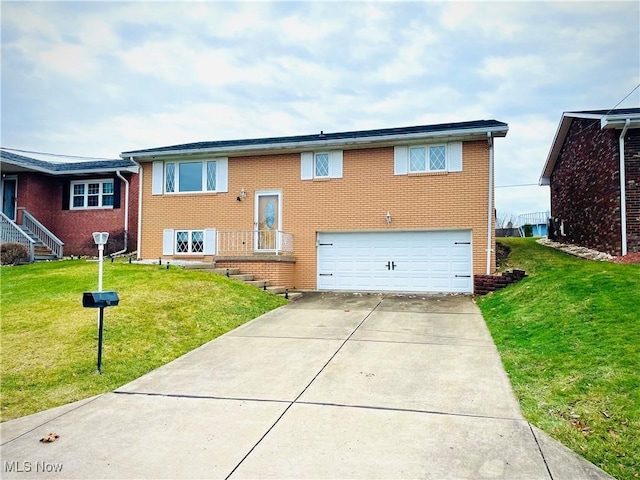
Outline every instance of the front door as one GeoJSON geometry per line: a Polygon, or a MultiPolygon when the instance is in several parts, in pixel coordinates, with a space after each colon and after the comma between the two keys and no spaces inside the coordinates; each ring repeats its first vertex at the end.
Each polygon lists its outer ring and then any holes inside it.
{"type": "Polygon", "coordinates": [[[17,178],[6,178],[2,180],[2,212],[10,219],[14,221],[16,220],[16,205],[17,183],[17,178]]]}
{"type": "Polygon", "coordinates": [[[281,223],[281,191],[263,191],[261,192],[256,192],[256,203],[255,210],[256,214],[255,221],[255,228],[256,232],[255,239],[255,251],[279,251],[281,223]]]}

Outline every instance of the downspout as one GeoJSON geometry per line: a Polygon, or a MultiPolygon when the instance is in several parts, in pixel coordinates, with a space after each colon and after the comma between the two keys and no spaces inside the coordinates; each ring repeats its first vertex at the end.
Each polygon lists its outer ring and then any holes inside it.
{"type": "Polygon", "coordinates": [[[130,157],[130,161],[131,161],[138,166],[138,184],[139,188],[138,197],[138,213],[137,236],[137,260],[141,260],[141,253],[140,255],[141,247],[142,223],[142,208],[143,186],[143,171],[142,166],[133,160],[133,157],[130,157]]]}
{"type": "Polygon", "coordinates": [[[630,124],[630,119],[626,119],[623,129],[619,138],[620,160],[620,186],[621,206],[620,210],[621,214],[621,253],[623,256],[627,254],[627,230],[626,207],[626,189],[625,166],[625,156],[624,151],[625,141],[624,139],[630,124]]]}
{"type": "Polygon", "coordinates": [[[129,181],[123,176],[118,169],[115,174],[125,183],[125,206],[124,213],[125,211],[124,228],[124,248],[117,252],[111,254],[112,257],[124,253],[128,250],[128,226],[129,204],[129,181]]]}
{"type": "Polygon", "coordinates": [[[488,193],[488,212],[487,243],[486,274],[491,275],[491,264],[493,248],[492,249],[493,227],[493,194],[494,186],[493,188],[494,154],[493,140],[491,132],[487,132],[487,137],[489,148],[489,177],[488,186],[489,184],[488,193]]]}

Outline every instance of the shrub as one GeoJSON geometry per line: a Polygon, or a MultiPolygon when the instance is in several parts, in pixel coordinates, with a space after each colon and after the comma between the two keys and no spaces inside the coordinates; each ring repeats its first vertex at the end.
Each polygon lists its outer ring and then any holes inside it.
{"type": "Polygon", "coordinates": [[[14,242],[7,243],[3,243],[0,247],[0,263],[4,265],[10,264],[14,265],[19,263],[28,261],[29,257],[29,252],[26,246],[20,243],[14,242]]]}

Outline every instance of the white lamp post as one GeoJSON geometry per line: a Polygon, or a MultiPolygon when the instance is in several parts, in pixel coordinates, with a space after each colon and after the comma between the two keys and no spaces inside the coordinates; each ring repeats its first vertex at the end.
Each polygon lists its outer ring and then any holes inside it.
{"type": "Polygon", "coordinates": [[[98,291],[102,293],[103,267],[103,257],[104,247],[108,240],[109,234],[108,232],[93,232],[93,238],[95,243],[98,247],[99,255],[99,268],[98,287],[98,291]]]}
{"type": "MultiPolygon", "coordinates": [[[[99,268],[98,291],[102,293],[103,265],[103,257],[104,247],[108,240],[109,234],[108,232],[93,232],[94,241],[98,247],[99,255],[99,268]]],[[[103,339],[103,308],[99,308],[98,317],[98,328],[99,332],[98,349],[98,357],[97,368],[99,373],[101,373],[102,347],[103,339]]]]}

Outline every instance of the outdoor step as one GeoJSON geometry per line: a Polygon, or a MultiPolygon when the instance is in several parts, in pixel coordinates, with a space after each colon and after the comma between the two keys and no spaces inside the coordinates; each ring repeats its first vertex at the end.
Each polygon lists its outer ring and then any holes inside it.
{"type": "Polygon", "coordinates": [[[275,294],[283,294],[286,292],[287,288],[283,286],[268,286],[267,289],[268,292],[275,294]]]}
{"type": "Polygon", "coordinates": [[[211,269],[215,269],[215,263],[212,262],[208,263],[202,262],[204,263],[192,263],[186,264],[184,265],[184,269],[204,269],[208,270],[211,269]]]}
{"type": "Polygon", "coordinates": [[[44,254],[42,255],[38,254],[34,254],[34,261],[39,261],[56,260],[57,258],[55,255],[51,254],[44,254]]]}
{"type": "MultiPolygon", "coordinates": [[[[299,292],[289,292],[288,295],[288,299],[291,301],[293,301],[303,296],[303,293],[299,292]]],[[[286,294],[284,293],[280,293],[279,296],[285,297],[286,294]]]]}
{"type": "Polygon", "coordinates": [[[245,281],[244,283],[251,285],[252,285],[259,288],[263,288],[266,283],[268,289],[268,287],[270,282],[267,280],[252,280],[250,281],[245,281]]]}
{"type": "Polygon", "coordinates": [[[234,274],[229,277],[232,279],[243,281],[243,282],[252,281],[255,279],[255,276],[251,274],[234,274]]]}

